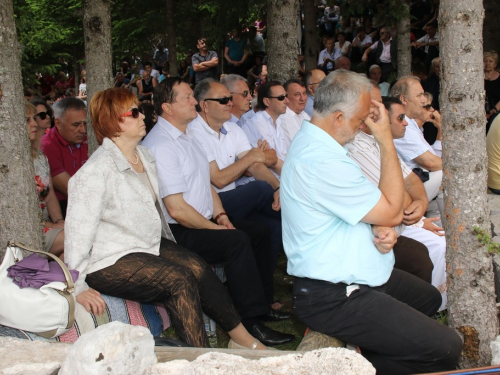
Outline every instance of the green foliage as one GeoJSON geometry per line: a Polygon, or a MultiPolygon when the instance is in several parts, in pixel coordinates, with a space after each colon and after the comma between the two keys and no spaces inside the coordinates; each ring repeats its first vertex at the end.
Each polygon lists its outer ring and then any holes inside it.
{"type": "Polygon", "coordinates": [[[477,240],[482,244],[486,246],[488,250],[488,252],[493,254],[496,253],[500,254],[500,243],[496,243],[492,241],[488,233],[484,230],[476,226],[473,227],[473,232],[476,236],[477,240]]]}

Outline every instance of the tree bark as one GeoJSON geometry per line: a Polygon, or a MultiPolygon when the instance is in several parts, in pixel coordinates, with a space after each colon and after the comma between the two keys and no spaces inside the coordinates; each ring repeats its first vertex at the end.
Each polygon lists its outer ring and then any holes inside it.
{"type": "Polygon", "coordinates": [[[178,75],[177,64],[176,42],[176,38],[175,23],[174,24],[175,17],[174,0],[166,0],[167,14],[167,42],[167,47],[169,51],[170,74],[174,77],[178,75]]]}
{"type": "Polygon", "coordinates": [[[404,0],[399,4],[404,12],[405,16],[399,19],[397,23],[397,34],[398,62],[397,66],[398,78],[405,76],[411,75],[411,67],[410,24],[410,17],[409,4],[408,0],[404,0]]]}
{"type": "Polygon", "coordinates": [[[317,68],[317,55],[316,53],[319,47],[317,32],[316,21],[316,8],[313,0],[303,0],[304,18],[305,40],[304,61],[305,59],[305,70],[311,70],[317,68]]]}
{"type": "Polygon", "coordinates": [[[0,0],[0,186],[2,193],[2,199],[0,199],[0,262],[3,258],[7,241],[14,240],[39,250],[42,250],[41,221],[41,213],[38,198],[35,187],[33,161],[31,155],[31,149],[25,119],[25,113],[20,64],[20,54],[15,25],[12,0],[0,0]]]}
{"type": "MultiPolygon", "coordinates": [[[[85,46],[85,54],[87,78],[87,103],[89,103],[93,94],[99,91],[112,87],[113,83],[112,62],[111,18],[110,5],[110,0],[84,0],[83,4],[84,10],[83,22],[85,46]]],[[[89,112],[87,127],[89,150],[89,156],[97,149],[98,145],[91,124],[89,112]]]]}
{"type": "Polygon", "coordinates": [[[444,224],[446,229],[448,290],[448,324],[463,336],[464,346],[460,367],[467,368],[491,365],[490,341],[498,335],[498,321],[495,303],[494,278],[492,268],[492,259],[485,246],[479,243],[473,232],[473,226],[490,233],[489,213],[486,194],[487,164],[485,138],[484,88],[482,44],[477,42],[481,38],[484,13],[481,0],[441,0],[439,21],[440,31],[441,72],[440,77],[441,91],[440,98],[443,127],[443,184],[445,196],[445,213],[444,224]]]}
{"type": "Polygon", "coordinates": [[[484,51],[494,50],[498,52],[500,51],[500,24],[497,19],[500,12],[500,1],[496,0],[484,0],[483,2],[485,10],[485,14],[483,34],[484,44],[484,51]]]}
{"type": "Polygon", "coordinates": [[[291,78],[297,78],[297,56],[300,50],[300,47],[297,40],[297,24],[299,21],[297,16],[298,4],[298,0],[268,0],[268,43],[267,47],[268,59],[268,80],[275,80],[283,82],[291,78]]]}

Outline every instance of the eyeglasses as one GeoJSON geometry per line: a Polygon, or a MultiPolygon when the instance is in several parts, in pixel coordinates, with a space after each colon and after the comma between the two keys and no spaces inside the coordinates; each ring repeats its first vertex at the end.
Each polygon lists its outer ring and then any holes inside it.
{"type": "Polygon", "coordinates": [[[50,118],[52,117],[50,113],[48,112],[40,112],[36,114],[35,114],[34,118],[38,117],[42,120],[44,120],[48,117],[47,116],[50,118]]]}
{"type": "Polygon", "coordinates": [[[285,97],[286,99],[288,95],[281,95],[279,96],[269,96],[266,98],[274,98],[278,100],[279,101],[284,101],[285,99],[285,97]]]}
{"type": "Polygon", "coordinates": [[[222,105],[224,105],[228,104],[229,101],[233,101],[233,97],[231,95],[230,97],[216,98],[206,98],[202,100],[207,101],[215,101],[222,105]]]}
{"type": "Polygon", "coordinates": [[[433,104],[427,104],[429,105],[425,105],[421,107],[428,111],[430,111],[432,108],[433,110],[432,105],[433,104]]]}
{"type": "Polygon", "coordinates": [[[236,95],[234,94],[242,95],[245,99],[250,93],[251,92],[247,90],[242,93],[233,92],[230,94],[236,95]]]}
{"type": "Polygon", "coordinates": [[[309,85],[313,85],[318,84],[322,81],[318,81],[320,82],[309,83],[309,85]]]}
{"type": "Polygon", "coordinates": [[[123,114],[120,114],[120,117],[126,117],[131,116],[136,119],[140,117],[139,116],[140,112],[138,108],[132,108],[131,110],[123,114]]]}

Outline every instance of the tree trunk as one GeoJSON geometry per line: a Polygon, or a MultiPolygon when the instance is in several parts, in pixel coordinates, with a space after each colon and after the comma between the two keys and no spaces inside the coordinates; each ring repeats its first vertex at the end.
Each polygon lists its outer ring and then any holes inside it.
{"type": "Polygon", "coordinates": [[[304,18],[305,40],[304,61],[305,59],[305,70],[311,70],[317,68],[317,51],[319,46],[317,32],[316,21],[317,13],[315,5],[313,0],[303,0],[304,18]]]}
{"type": "Polygon", "coordinates": [[[41,221],[41,213],[34,182],[34,166],[30,151],[31,147],[27,131],[21,75],[19,46],[17,40],[12,0],[0,0],[0,165],[0,186],[2,194],[0,201],[0,261],[3,260],[7,241],[14,240],[39,250],[42,250],[41,221]]]}
{"type": "Polygon", "coordinates": [[[297,58],[300,48],[297,41],[297,24],[299,21],[297,16],[298,4],[298,0],[268,0],[268,43],[267,47],[268,59],[268,80],[275,80],[283,82],[291,78],[297,78],[297,58]]]}
{"type": "Polygon", "coordinates": [[[498,52],[500,51],[500,24],[497,18],[500,13],[500,1],[496,0],[484,0],[483,2],[485,10],[485,14],[483,34],[484,44],[484,50],[487,51],[494,50],[498,52]]]}
{"type": "Polygon", "coordinates": [[[446,229],[448,290],[448,324],[463,336],[464,346],[460,367],[467,368],[491,365],[490,341],[498,335],[498,321],[495,303],[494,278],[492,268],[492,259],[485,246],[479,242],[473,232],[473,227],[478,227],[487,233],[491,232],[486,194],[487,164],[485,138],[484,88],[482,44],[477,42],[482,34],[483,14],[482,0],[441,0],[439,21],[440,31],[441,72],[440,76],[441,90],[440,98],[443,128],[443,184],[445,196],[445,213],[444,224],[446,229]]]}
{"type": "MultiPolygon", "coordinates": [[[[110,7],[110,0],[84,0],[83,4],[84,12],[83,22],[85,46],[85,55],[87,78],[87,103],[90,103],[91,98],[94,93],[112,87],[113,83],[112,62],[111,18],[110,7]]],[[[89,113],[87,126],[89,149],[89,156],[97,149],[98,145],[92,128],[89,113]]]]}
{"type": "Polygon", "coordinates": [[[174,0],[166,0],[167,13],[166,18],[167,24],[167,47],[169,51],[170,74],[173,78],[178,75],[177,64],[176,41],[176,36],[175,25],[173,21],[175,19],[174,0]]]}
{"type": "Polygon", "coordinates": [[[398,20],[397,25],[397,32],[398,62],[397,66],[398,78],[405,76],[411,75],[411,49],[410,42],[411,44],[410,35],[410,16],[409,5],[408,0],[402,0],[400,5],[404,12],[405,16],[398,20]]]}

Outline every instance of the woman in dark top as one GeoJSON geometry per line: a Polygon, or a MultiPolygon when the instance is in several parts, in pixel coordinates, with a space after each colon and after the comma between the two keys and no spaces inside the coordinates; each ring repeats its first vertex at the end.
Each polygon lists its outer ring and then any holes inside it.
{"type": "Polygon", "coordinates": [[[494,51],[484,52],[483,60],[484,64],[485,87],[486,95],[486,100],[485,104],[486,116],[490,124],[500,110],[500,73],[496,69],[499,58],[498,54],[494,51]]]}

